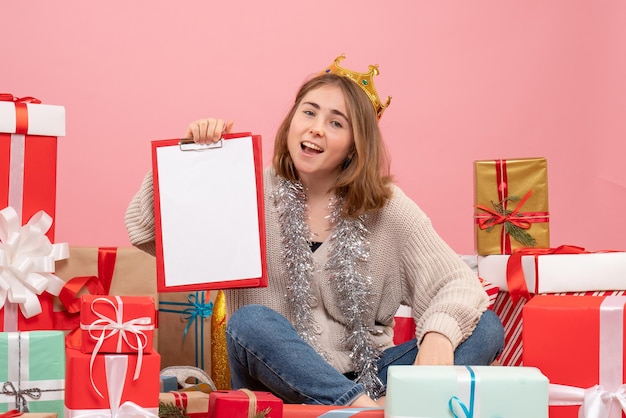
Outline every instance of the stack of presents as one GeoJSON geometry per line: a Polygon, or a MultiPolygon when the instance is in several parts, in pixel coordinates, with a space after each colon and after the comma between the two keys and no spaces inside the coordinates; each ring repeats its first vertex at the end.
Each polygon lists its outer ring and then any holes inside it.
{"type": "Polygon", "coordinates": [[[390,368],[385,408],[362,408],[284,404],[270,393],[230,389],[223,334],[226,319],[223,293],[201,290],[189,292],[157,292],[155,258],[133,248],[71,247],[66,243],[55,243],[56,161],[57,138],[65,135],[65,107],[43,104],[38,99],[0,95],[0,417],[232,417],[393,417],[626,418],[626,361],[625,356],[626,252],[614,250],[590,251],[574,245],[552,245],[549,234],[547,159],[535,158],[475,161],[476,267],[486,289],[494,290],[491,308],[500,316],[505,328],[505,347],[495,366],[398,366],[390,368]]]}

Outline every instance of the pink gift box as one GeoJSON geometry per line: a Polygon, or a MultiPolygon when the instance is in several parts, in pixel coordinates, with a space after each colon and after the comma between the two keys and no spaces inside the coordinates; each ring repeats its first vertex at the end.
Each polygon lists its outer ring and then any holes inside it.
{"type": "Polygon", "coordinates": [[[156,418],[158,414],[159,393],[160,355],[155,352],[141,356],[134,354],[88,354],[72,348],[66,348],[66,389],[65,396],[66,418],[89,417],[93,418],[117,416],[132,416],[123,413],[139,416],[156,418]]]}
{"type": "Polygon", "coordinates": [[[155,302],[153,296],[118,296],[82,295],[81,300],[80,325],[81,329],[81,352],[86,353],[94,352],[99,353],[130,353],[139,354],[152,352],[156,317],[155,302]]]}

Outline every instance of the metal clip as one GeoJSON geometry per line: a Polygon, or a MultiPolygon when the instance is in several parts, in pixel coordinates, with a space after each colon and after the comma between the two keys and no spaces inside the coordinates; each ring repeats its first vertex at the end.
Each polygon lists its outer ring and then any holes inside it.
{"type": "Polygon", "coordinates": [[[192,138],[182,138],[179,142],[179,146],[181,151],[205,151],[213,149],[218,149],[223,147],[223,137],[217,142],[209,144],[201,144],[195,143],[192,138]]]}

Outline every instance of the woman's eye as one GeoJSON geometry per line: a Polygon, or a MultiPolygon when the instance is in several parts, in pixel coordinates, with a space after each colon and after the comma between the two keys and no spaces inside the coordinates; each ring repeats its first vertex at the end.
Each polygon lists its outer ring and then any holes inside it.
{"type": "Polygon", "coordinates": [[[343,126],[340,122],[336,121],[332,121],[334,122],[331,122],[334,127],[339,128],[343,127],[343,126]]]}
{"type": "Polygon", "coordinates": [[[314,112],[310,110],[304,110],[304,112],[303,112],[305,115],[312,116],[314,115],[314,112]]]}

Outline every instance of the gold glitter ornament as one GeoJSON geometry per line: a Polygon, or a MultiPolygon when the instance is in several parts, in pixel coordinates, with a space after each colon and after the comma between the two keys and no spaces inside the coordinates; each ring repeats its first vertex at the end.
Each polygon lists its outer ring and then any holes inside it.
{"type": "Polygon", "coordinates": [[[226,303],[224,291],[218,290],[214,304],[211,325],[211,377],[218,390],[226,390],[230,389],[230,370],[228,362],[225,331],[226,329],[226,303]]]}

